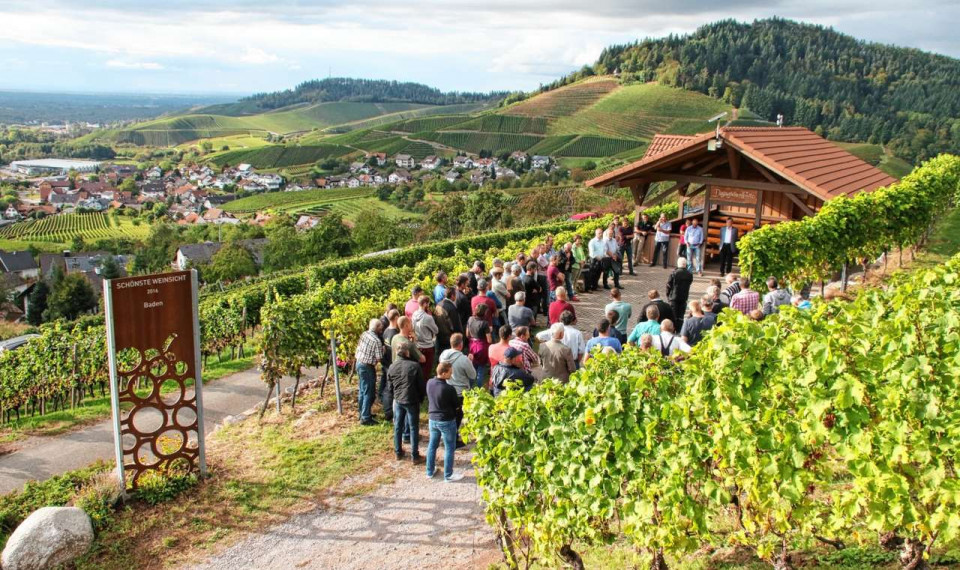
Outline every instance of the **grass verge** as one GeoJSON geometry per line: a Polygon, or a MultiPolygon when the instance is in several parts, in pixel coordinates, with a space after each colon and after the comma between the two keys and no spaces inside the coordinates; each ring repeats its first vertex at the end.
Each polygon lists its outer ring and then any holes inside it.
{"type": "Polygon", "coordinates": [[[960,208],[953,208],[936,225],[925,248],[918,256],[916,261],[922,267],[929,267],[944,263],[954,255],[960,252],[960,208]]]}
{"type": "MultiPolygon", "coordinates": [[[[368,427],[358,425],[353,414],[338,415],[331,390],[321,402],[316,389],[302,394],[294,414],[286,403],[280,416],[271,409],[261,422],[254,418],[223,428],[208,437],[207,456],[210,478],[173,499],[153,506],[135,497],[124,506],[100,519],[93,548],[74,565],[78,569],[150,569],[185,563],[209,555],[213,547],[315,507],[327,494],[354,491],[349,477],[369,474],[389,457],[391,427],[387,424],[368,427]],[[311,408],[320,412],[307,418],[302,414],[311,408]]],[[[21,518],[39,506],[71,504],[87,490],[85,486],[109,466],[102,464],[28,486],[25,491],[0,497],[0,518],[6,510],[6,533],[0,535],[0,546],[21,518]]],[[[355,394],[348,391],[346,409],[355,404],[355,394]]],[[[369,483],[384,483],[376,478],[369,483]]]]}

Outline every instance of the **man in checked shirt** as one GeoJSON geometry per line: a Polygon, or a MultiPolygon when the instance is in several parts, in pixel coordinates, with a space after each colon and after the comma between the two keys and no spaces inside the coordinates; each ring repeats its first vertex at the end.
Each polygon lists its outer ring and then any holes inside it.
{"type": "Polygon", "coordinates": [[[760,301],[760,297],[759,293],[750,289],[750,279],[742,275],[739,281],[740,291],[731,297],[730,308],[737,310],[746,315],[748,315],[753,311],[759,307],[760,301]]]}
{"type": "Polygon", "coordinates": [[[358,378],[358,400],[360,421],[362,425],[375,425],[371,410],[375,397],[376,389],[376,366],[383,358],[386,348],[380,336],[382,329],[382,322],[378,319],[371,319],[367,330],[360,337],[355,355],[358,378]]]}

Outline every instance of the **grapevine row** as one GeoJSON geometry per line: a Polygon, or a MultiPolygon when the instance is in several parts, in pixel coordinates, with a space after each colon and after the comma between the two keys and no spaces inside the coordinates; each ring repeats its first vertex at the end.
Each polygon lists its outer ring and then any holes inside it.
{"type": "Polygon", "coordinates": [[[854,302],[818,302],[807,312],[788,307],[759,323],[728,309],[687,360],[675,363],[654,352],[628,347],[622,355],[598,355],[565,384],[548,379],[531,391],[509,390],[495,399],[480,389],[467,393],[465,434],[476,443],[473,460],[488,512],[510,566],[528,566],[536,558],[544,567],[581,562],[574,548],[605,545],[619,537],[650,557],[652,568],[665,569],[667,560],[718,548],[747,547],[776,569],[790,569],[796,552],[821,542],[839,547],[877,544],[897,549],[904,568],[925,568],[934,547],[948,552],[960,537],[960,433],[960,322],[960,255],[943,266],[897,279],[891,287],[862,290],[854,302]]]}

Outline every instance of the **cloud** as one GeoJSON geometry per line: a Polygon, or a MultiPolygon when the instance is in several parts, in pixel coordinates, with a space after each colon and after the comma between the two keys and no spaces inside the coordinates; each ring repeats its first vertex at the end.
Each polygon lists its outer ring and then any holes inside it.
{"type": "Polygon", "coordinates": [[[687,32],[734,13],[744,21],[776,15],[830,26],[868,40],[914,46],[960,57],[960,41],[953,29],[960,16],[960,5],[953,0],[916,0],[908,5],[899,0],[732,0],[720,6],[713,0],[524,0],[464,0],[454,3],[444,0],[369,0],[359,3],[342,0],[169,0],[147,4],[137,0],[0,0],[0,48],[21,57],[35,47],[62,54],[65,66],[83,67],[88,61],[103,61],[125,80],[140,71],[145,78],[167,76],[149,72],[175,68],[183,87],[219,89],[235,82],[256,89],[281,89],[335,69],[340,75],[418,80],[451,90],[528,89],[594,61],[606,45],[687,32]],[[103,54],[97,58],[85,58],[84,53],[103,54]]]}
{"type": "Polygon", "coordinates": [[[130,70],[146,70],[153,71],[166,69],[162,64],[155,62],[146,62],[128,61],[116,59],[106,61],[106,66],[110,68],[130,70]]]}
{"type": "Polygon", "coordinates": [[[274,54],[265,51],[259,48],[249,47],[236,59],[240,62],[249,64],[260,65],[279,62],[280,58],[274,54]]]}

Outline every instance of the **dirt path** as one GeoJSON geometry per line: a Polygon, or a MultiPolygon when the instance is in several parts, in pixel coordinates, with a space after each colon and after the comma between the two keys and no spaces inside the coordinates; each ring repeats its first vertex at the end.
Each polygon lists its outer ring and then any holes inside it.
{"type": "MultiPolygon", "coordinates": [[[[114,457],[112,422],[107,420],[79,430],[56,436],[33,436],[17,443],[19,449],[0,457],[0,494],[18,490],[29,480],[43,480],[63,472],[88,466],[98,460],[112,461],[114,457]]],[[[205,429],[208,433],[227,416],[240,413],[261,402],[266,394],[265,384],[261,381],[259,373],[254,368],[228,376],[205,385],[203,393],[205,429]]]]}
{"type": "MultiPolygon", "coordinates": [[[[426,478],[424,465],[412,466],[410,462],[389,460],[382,469],[342,487],[368,486],[374,489],[358,495],[340,494],[329,499],[325,505],[265,531],[246,538],[201,564],[187,567],[202,570],[234,570],[240,568],[298,569],[302,568],[350,570],[392,568],[482,568],[500,558],[490,527],[486,524],[481,503],[481,494],[474,477],[468,454],[461,450],[456,457],[456,469],[463,470],[467,476],[457,483],[444,483],[440,472],[432,479],[426,478]],[[385,478],[393,480],[388,484],[376,484],[385,478]]],[[[442,446],[437,461],[442,464],[442,446]]]]}

